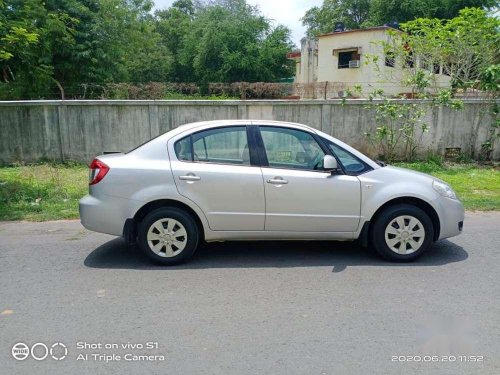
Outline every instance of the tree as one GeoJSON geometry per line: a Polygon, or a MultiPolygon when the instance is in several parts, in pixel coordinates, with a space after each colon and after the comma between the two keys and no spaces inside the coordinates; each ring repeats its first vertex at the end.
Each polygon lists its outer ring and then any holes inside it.
{"type": "Polygon", "coordinates": [[[35,28],[29,23],[29,16],[31,12],[30,3],[18,4],[20,8],[16,10],[11,7],[7,8],[5,1],[0,0],[0,61],[4,63],[3,67],[3,77],[7,82],[9,78],[8,66],[5,62],[16,56],[20,56],[25,48],[38,42],[38,35],[35,28]],[[13,12],[17,12],[17,17],[13,17],[13,12]]]}
{"type": "MultiPolygon", "coordinates": [[[[414,98],[423,98],[432,99],[429,104],[462,109],[464,104],[460,98],[472,91],[474,96],[479,99],[479,109],[474,120],[474,130],[470,135],[473,147],[464,151],[472,157],[477,156],[487,159],[491,156],[498,136],[498,106],[495,99],[498,98],[498,66],[500,58],[498,47],[500,43],[500,19],[488,16],[486,11],[476,8],[465,8],[460,11],[457,17],[447,20],[421,18],[400,25],[403,32],[394,30],[387,41],[381,41],[386,57],[390,56],[396,69],[386,69],[379,55],[366,55],[368,62],[374,64],[379,71],[382,80],[410,88],[414,98]],[[488,126],[489,140],[481,146],[483,154],[475,155],[475,141],[481,126],[488,126]],[[450,77],[451,89],[436,86],[436,76],[441,73],[450,77]]],[[[377,128],[372,134],[368,134],[370,139],[385,147],[381,147],[388,158],[394,158],[398,140],[404,140],[406,158],[411,159],[416,153],[421,135],[427,130],[427,125],[420,121],[424,113],[415,112],[411,102],[390,102],[381,91],[375,95],[386,100],[373,106],[377,114],[377,128]],[[404,135],[398,138],[395,134],[404,135]]]]}
{"type": "Polygon", "coordinates": [[[288,52],[292,50],[294,46],[290,40],[290,30],[286,27],[282,25],[279,25],[270,31],[259,50],[259,70],[256,79],[265,82],[271,82],[284,77],[290,77],[294,75],[293,67],[290,63],[286,56],[288,52]]]}
{"type": "Polygon", "coordinates": [[[75,44],[63,57],[58,51],[54,51],[54,61],[56,65],[56,74],[64,75],[63,81],[73,86],[83,83],[130,82],[167,79],[169,74],[171,57],[155,29],[153,19],[150,13],[153,3],[149,0],[73,0],[75,6],[68,6],[68,0],[53,0],[54,8],[63,9],[79,21],[75,29],[75,44]],[[66,66],[62,65],[64,61],[68,62],[66,66]]]}
{"type": "Polygon", "coordinates": [[[195,5],[192,0],[178,0],[173,3],[171,7],[165,10],[159,10],[155,12],[155,27],[161,38],[163,45],[169,50],[172,55],[171,72],[170,76],[175,82],[192,81],[194,74],[191,64],[181,64],[181,53],[185,47],[185,37],[190,31],[195,15],[195,5]]]}
{"type": "Polygon", "coordinates": [[[331,32],[336,22],[343,22],[347,28],[353,29],[371,26],[378,26],[394,22],[402,23],[419,18],[430,18],[449,19],[458,16],[460,10],[469,7],[492,9],[499,6],[499,0],[324,0],[322,7],[314,7],[308,10],[302,19],[303,23],[307,28],[307,32],[310,37],[322,33],[331,32]]]}
{"type": "Polygon", "coordinates": [[[486,160],[491,160],[496,143],[500,138],[500,105],[497,100],[500,96],[500,64],[496,64],[489,67],[482,72],[480,78],[480,88],[485,91],[492,100],[489,112],[491,118],[487,141],[482,144],[482,157],[486,160]]]}
{"type": "Polygon", "coordinates": [[[254,7],[249,6],[245,0],[219,0],[204,2],[193,0],[178,0],[168,9],[152,13],[153,0],[0,0],[0,64],[2,80],[0,91],[0,98],[59,98],[81,97],[85,88],[92,87],[94,97],[110,83],[177,82],[222,82],[270,80],[291,76],[291,62],[286,59],[286,53],[292,48],[289,29],[280,25],[274,26],[254,7]]]}
{"type": "Polygon", "coordinates": [[[369,20],[370,12],[371,0],[324,0],[322,7],[314,7],[308,10],[302,19],[303,24],[307,27],[307,35],[313,36],[318,34],[332,32],[336,22],[342,22],[348,29],[354,29],[359,28],[369,20]]]}
{"type": "Polygon", "coordinates": [[[0,42],[1,60],[4,84],[0,86],[0,96],[12,98],[53,98],[58,91],[61,98],[80,94],[83,84],[103,85],[109,82],[130,82],[158,80],[168,80],[170,76],[172,59],[167,47],[163,44],[150,12],[153,4],[151,0],[26,0],[2,0],[1,5],[0,27],[3,35],[0,42]]]}
{"type": "Polygon", "coordinates": [[[496,63],[500,58],[500,52],[498,48],[500,44],[500,20],[495,17],[489,17],[485,11],[477,8],[465,8],[459,12],[458,16],[449,20],[429,19],[418,19],[402,25],[402,29],[406,34],[402,34],[403,42],[421,58],[425,60],[423,65],[437,64],[443,66],[445,74],[451,77],[453,88],[465,90],[478,87],[481,75],[487,68],[496,63]]]}
{"type": "Polygon", "coordinates": [[[193,74],[191,79],[196,82],[206,83],[211,82],[231,82],[242,81],[255,82],[261,80],[272,81],[282,77],[290,75],[290,62],[286,60],[286,52],[291,49],[290,32],[286,27],[279,25],[273,29],[269,20],[262,16],[256,7],[249,6],[245,0],[223,0],[210,3],[197,9],[195,15],[190,24],[188,32],[182,38],[183,47],[179,54],[179,63],[182,68],[193,74]]]}
{"type": "Polygon", "coordinates": [[[379,25],[395,21],[402,23],[413,20],[417,18],[427,18],[450,19],[458,16],[461,9],[468,7],[491,9],[499,5],[498,0],[372,0],[370,24],[379,25]]]}
{"type": "Polygon", "coordinates": [[[4,44],[1,49],[6,53],[2,61],[3,79],[4,83],[0,87],[0,97],[40,97],[42,92],[46,92],[48,87],[58,86],[61,88],[60,82],[54,78],[54,67],[52,63],[52,50],[73,43],[72,32],[77,21],[64,12],[59,11],[55,12],[50,9],[40,0],[6,0],[1,2],[2,10],[2,26],[7,27],[7,32],[1,39],[4,44]]]}

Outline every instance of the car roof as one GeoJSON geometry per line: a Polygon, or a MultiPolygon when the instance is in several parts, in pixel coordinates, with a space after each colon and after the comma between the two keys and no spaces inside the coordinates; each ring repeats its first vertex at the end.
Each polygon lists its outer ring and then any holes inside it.
{"type": "Polygon", "coordinates": [[[227,125],[245,125],[250,124],[265,125],[288,126],[290,125],[305,128],[310,130],[314,130],[314,128],[303,124],[291,122],[279,121],[273,120],[251,119],[236,119],[232,120],[221,120],[203,121],[190,123],[176,127],[182,132],[196,128],[201,127],[209,127],[212,125],[222,126],[227,125]]]}

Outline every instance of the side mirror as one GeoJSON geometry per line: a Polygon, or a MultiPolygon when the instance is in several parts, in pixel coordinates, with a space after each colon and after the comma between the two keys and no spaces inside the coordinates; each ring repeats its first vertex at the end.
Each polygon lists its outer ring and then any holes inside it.
{"type": "Polygon", "coordinates": [[[325,155],[323,161],[323,166],[324,170],[329,171],[336,171],[338,168],[338,164],[336,158],[330,155],[325,155]]]}

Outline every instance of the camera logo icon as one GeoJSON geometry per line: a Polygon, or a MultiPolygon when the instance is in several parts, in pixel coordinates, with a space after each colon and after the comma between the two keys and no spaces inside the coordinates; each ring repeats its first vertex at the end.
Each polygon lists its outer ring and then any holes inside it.
{"type": "Polygon", "coordinates": [[[24,360],[29,356],[30,352],[30,348],[24,343],[19,342],[21,343],[16,343],[12,348],[12,352],[11,350],[12,355],[15,359],[20,361],[24,360]]]}
{"type": "Polygon", "coordinates": [[[34,360],[41,361],[45,359],[50,355],[51,358],[57,361],[63,360],[67,356],[68,352],[67,346],[61,342],[57,342],[53,344],[50,348],[42,342],[35,343],[30,347],[24,343],[20,342],[15,344],[12,348],[11,352],[13,357],[17,360],[22,361],[26,359],[31,355],[34,360]]]}

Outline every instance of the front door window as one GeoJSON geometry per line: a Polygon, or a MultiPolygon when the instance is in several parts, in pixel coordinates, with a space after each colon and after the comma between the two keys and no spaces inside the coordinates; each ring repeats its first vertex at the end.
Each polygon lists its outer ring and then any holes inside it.
{"type": "Polygon", "coordinates": [[[261,127],[260,129],[268,161],[269,167],[304,170],[314,170],[319,171],[323,169],[323,159],[325,154],[319,145],[311,134],[303,131],[288,128],[270,127],[261,127]]]}

